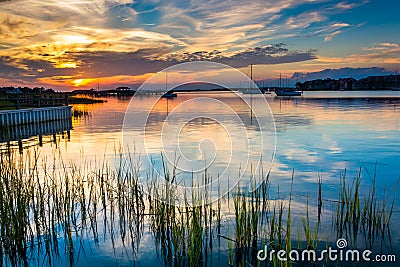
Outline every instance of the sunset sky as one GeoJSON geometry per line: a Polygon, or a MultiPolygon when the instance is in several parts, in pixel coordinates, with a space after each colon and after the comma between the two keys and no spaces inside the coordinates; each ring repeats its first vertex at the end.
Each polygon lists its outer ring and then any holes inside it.
{"type": "Polygon", "coordinates": [[[383,67],[390,73],[400,69],[400,2],[396,0],[321,1],[313,0],[271,0],[257,1],[235,0],[212,0],[208,1],[190,0],[169,1],[93,0],[50,0],[46,1],[26,0],[0,0],[0,86],[41,86],[63,90],[96,87],[98,83],[103,88],[139,84],[156,72],[177,63],[198,60],[211,60],[245,70],[249,64],[256,64],[255,79],[277,78],[281,72],[284,77],[291,77],[294,72],[312,72],[330,68],[350,67],[355,68],[383,67]]]}

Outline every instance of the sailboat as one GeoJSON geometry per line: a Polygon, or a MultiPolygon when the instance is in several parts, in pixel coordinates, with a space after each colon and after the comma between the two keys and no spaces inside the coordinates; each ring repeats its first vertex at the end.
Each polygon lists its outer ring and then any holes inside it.
{"type": "Polygon", "coordinates": [[[168,73],[166,72],[165,88],[165,90],[166,92],[160,97],[170,99],[177,97],[177,94],[170,90],[168,92],[168,85],[167,87],[168,81],[168,73]]]}
{"type": "Polygon", "coordinates": [[[301,91],[289,90],[278,90],[275,92],[277,96],[301,96],[302,94],[302,92],[301,91]]]}
{"type": "MultiPolygon", "coordinates": [[[[255,88],[248,88],[247,90],[243,91],[243,94],[262,94],[262,91],[257,87],[255,88]]],[[[253,77],[252,78],[253,74],[252,72],[253,68],[253,64],[250,64],[250,78],[253,83],[253,77]]],[[[252,83],[250,84],[251,86],[252,84],[252,83]]]]}
{"type": "MultiPolygon", "coordinates": [[[[301,96],[302,94],[302,92],[301,91],[297,91],[293,89],[289,88],[285,88],[285,89],[280,88],[275,91],[275,92],[277,96],[301,96]]],[[[280,74],[279,85],[281,85],[281,76],[280,74]]]]}
{"type": "Polygon", "coordinates": [[[392,91],[400,91],[400,88],[398,84],[397,83],[397,79],[398,77],[397,72],[396,70],[395,79],[395,85],[393,89],[392,87],[392,91]]]}
{"type": "Polygon", "coordinates": [[[172,92],[168,92],[164,94],[163,93],[162,98],[173,98],[177,97],[177,94],[172,92]]]}

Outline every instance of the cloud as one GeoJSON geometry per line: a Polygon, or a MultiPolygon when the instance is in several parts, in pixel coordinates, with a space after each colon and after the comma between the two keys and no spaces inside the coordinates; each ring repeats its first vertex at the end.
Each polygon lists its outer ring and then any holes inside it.
{"type": "Polygon", "coordinates": [[[352,26],[350,24],[341,22],[342,23],[339,22],[337,23],[332,24],[332,27],[338,27],[339,28],[352,26]]]}
{"type": "Polygon", "coordinates": [[[351,31],[361,27],[365,25],[365,23],[355,24],[357,25],[352,25],[348,23],[342,22],[337,22],[330,25],[324,27],[321,31],[321,33],[324,33],[325,35],[324,41],[327,42],[327,41],[331,41],[336,36],[345,32],[351,31]]]}
{"type": "Polygon", "coordinates": [[[365,4],[369,2],[369,0],[363,0],[365,1],[357,2],[348,2],[344,1],[340,2],[333,7],[336,9],[345,10],[349,10],[354,8],[365,4]]]}
{"type": "Polygon", "coordinates": [[[322,21],[326,20],[326,17],[319,12],[315,11],[311,12],[307,12],[300,14],[299,15],[295,17],[291,17],[287,19],[286,23],[290,28],[303,29],[308,27],[314,23],[322,22],[322,21]]]}
{"type": "Polygon", "coordinates": [[[354,54],[348,56],[343,58],[342,61],[352,62],[356,62],[374,64],[383,64],[381,63],[390,64],[400,64],[400,43],[379,43],[369,47],[362,48],[360,53],[354,54]]]}
{"type": "Polygon", "coordinates": [[[1,7],[4,14],[26,20],[28,24],[23,29],[39,29],[26,35],[16,32],[3,46],[15,44],[30,46],[56,42],[64,42],[73,45],[89,42],[107,44],[112,49],[121,48],[120,42],[124,42],[124,50],[129,51],[129,42],[134,42],[133,50],[169,45],[171,52],[182,50],[190,52],[201,50],[222,50],[239,51],[245,48],[265,45],[266,41],[271,41],[298,35],[308,27],[309,32],[316,32],[309,26],[314,25],[320,27],[320,23],[328,20],[330,5],[311,11],[304,12],[294,15],[285,15],[284,10],[295,9],[303,4],[316,5],[315,0],[290,0],[282,2],[278,0],[264,1],[241,1],[237,0],[227,1],[218,0],[210,1],[156,1],[134,2],[130,0],[107,0],[73,1],[50,0],[45,2],[34,0],[2,2],[1,7]],[[149,44],[148,40],[154,41],[149,44]]]}
{"type": "Polygon", "coordinates": [[[400,46],[399,44],[395,43],[380,43],[381,46],[386,47],[390,47],[399,48],[400,46]]]}
{"type": "MultiPolygon", "coordinates": [[[[187,51],[193,52],[204,49],[210,50],[214,49],[223,50],[240,50],[246,47],[252,47],[259,46],[272,41],[290,37],[305,36],[315,32],[325,24],[330,24],[329,17],[332,13],[338,13],[331,4],[304,12],[291,11],[304,4],[316,5],[316,1],[283,1],[275,0],[271,1],[214,1],[210,2],[196,1],[186,1],[186,6],[182,9],[183,1],[174,2],[161,7],[161,24],[154,29],[168,32],[173,35],[188,43],[188,47],[183,48],[187,51]],[[291,10],[286,15],[285,10],[291,10]]],[[[322,31],[319,35],[326,35],[322,31]]]]}
{"type": "Polygon", "coordinates": [[[268,1],[256,0],[220,0],[206,1],[190,0],[164,1],[152,0],[144,1],[122,0],[88,0],[78,1],[50,0],[46,1],[30,0],[0,1],[0,70],[2,78],[19,77],[32,82],[36,79],[47,80],[66,80],[86,77],[90,78],[109,77],[141,76],[161,69],[176,63],[197,60],[211,60],[237,67],[242,67],[252,64],[276,64],[300,62],[315,59],[317,52],[311,48],[291,49],[281,43],[290,43],[297,38],[315,36],[321,40],[329,41],[340,33],[359,27],[347,22],[331,20],[332,14],[339,14],[366,2],[355,3],[307,0],[268,1]]]}
{"type": "Polygon", "coordinates": [[[170,54],[165,57],[166,61],[177,63],[182,62],[201,60],[209,60],[219,62],[234,67],[244,67],[253,64],[277,64],[295,62],[310,60],[316,58],[314,50],[306,51],[289,51],[284,44],[275,44],[263,47],[257,47],[238,52],[230,55],[225,55],[221,52],[216,50],[210,51],[199,51],[191,53],[184,53],[170,54]]]}
{"type": "Polygon", "coordinates": [[[369,47],[363,48],[364,51],[380,52],[384,52],[394,54],[400,53],[400,44],[394,43],[379,43],[369,47]]]}
{"type": "Polygon", "coordinates": [[[80,51],[66,52],[60,55],[53,55],[41,54],[40,50],[31,53],[36,53],[35,59],[31,59],[5,56],[0,57],[0,72],[3,73],[3,77],[11,79],[17,77],[25,76],[27,80],[32,81],[39,79],[42,81],[53,81],[58,83],[61,81],[70,81],[83,78],[89,79],[118,76],[129,76],[134,77],[157,72],[165,68],[175,64],[191,61],[206,60],[223,63],[235,67],[244,67],[250,64],[274,64],[303,61],[315,58],[315,51],[291,51],[283,44],[272,44],[268,46],[248,49],[231,54],[224,53],[216,50],[210,51],[205,51],[172,53],[166,54],[168,48],[164,51],[156,49],[141,49],[132,52],[104,51],[80,51]]]}
{"type": "MultiPolygon", "coordinates": [[[[172,1],[168,2],[148,1],[137,3],[127,0],[111,0],[73,1],[50,0],[45,2],[33,0],[23,1],[10,1],[2,3],[2,10],[9,15],[29,19],[31,26],[25,27],[30,29],[40,25],[44,25],[39,31],[30,33],[30,38],[22,38],[31,45],[40,44],[46,41],[51,43],[58,39],[73,44],[75,40],[100,43],[106,42],[111,46],[119,46],[120,39],[106,37],[119,35],[124,36],[129,32],[133,33],[131,40],[137,37],[143,41],[136,41],[140,48],[153,48],[157,45],[153,42],[150,46],[145,40],[151,39],[157,41],[162,46],[167,44],[171,46],[172,51],[183,50],[191,52],[199,50],[241,50],[245,48],[258,46],[267,40],[274,40],[298,34],[289,31],[296,30],[300,31],[314,23],[318,23],[326,20],[328,15],[323,9],[310,12],[304,12],[286,19],[285,25],[278,21],[284,16],[284,10],[295,8],[304,4],[314,4],[315,0],[290,0],[282,2],[278,0],[264,1],[241,1],[237,0],[227,1],[217,0],[204,2],[200,1],[172,1]]],[[[21,34],[16,34],[9,43],[21,38],[21,34]]]]}
{"type": "Polygon", "coordinates": [[[339,2],[341,3],[338,3],[335,7],[339,9],[343,9],[345,10],[354,8],[357,4],[353,3],[343,2],[339,2]]]}
{"type": "Polygon", "coordinates": [[[93,18],[89,15],[104,15],[108,13],[112,10],[118,7],[122,7],[133,2],[129,0],[101,0],[79,1],[47,0],[49,1],[23,0],[25,1],[2,1],[2,10],[11,14],[28,16],[32,18],[44,20],[47,17],[53,19],[62,15],[67,16],[87,16],[87,20],[89,21],[93,18]]]}
{"type": "Polygon", "coordinates": [[[325,31],[327,32],[324,39],[325,42],[330,41],[336,36],[342,33],[344,31],[339,29],[344,28],[352,27],[350,28],[352,29],[356,28],[355,27],[348,23],[342,22],[335,22],[337,23],[333,23],[330,27],[327,27],[325,31]]]}
{"type": "Polygon", "coordinates": [[[332,40],[335,36],[341,33],[341,31],[337,31],[333,32],[327,35],[326,36],[324,39],[325,42],[332,40]]]}

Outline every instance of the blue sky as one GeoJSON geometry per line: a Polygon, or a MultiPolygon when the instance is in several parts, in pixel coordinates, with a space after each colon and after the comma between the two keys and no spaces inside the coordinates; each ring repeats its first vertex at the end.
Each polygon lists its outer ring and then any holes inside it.
{"type": "Polygon", "coordinates": [[[249,64],[256,64],[255,79],[276,78],[281,74],[285,77],[291,77],[294,72],[316,72],[328,68],[340,68],[347,67],[358,68],[383,67],[390,73],[400,69],[400,20],[398,15],[400,3],[394,0],[320,1],[311,0],[225,1],[219,0],[201,1],[197,0],[163,1],[156,0],[142,1],[120,0],[51,0],[44,2],[33,0],[0,0],[0,85],[39,85],[62,89],[70,89],[74,87],[89,87],[99,83],[110,86],[135,84],[140,83],[157,71],[177,63],[196,60],[212,60],[245,70],[249,64]]]}

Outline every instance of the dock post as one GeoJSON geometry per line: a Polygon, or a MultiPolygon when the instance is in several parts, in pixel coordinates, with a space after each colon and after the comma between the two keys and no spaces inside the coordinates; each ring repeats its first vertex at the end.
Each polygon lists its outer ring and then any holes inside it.
{"type": "Polygon", "coordinates": [[[23,151],[23,145],[22,140],[18,140],[19,153],[20,152],[22,155],[23,151]]]}

